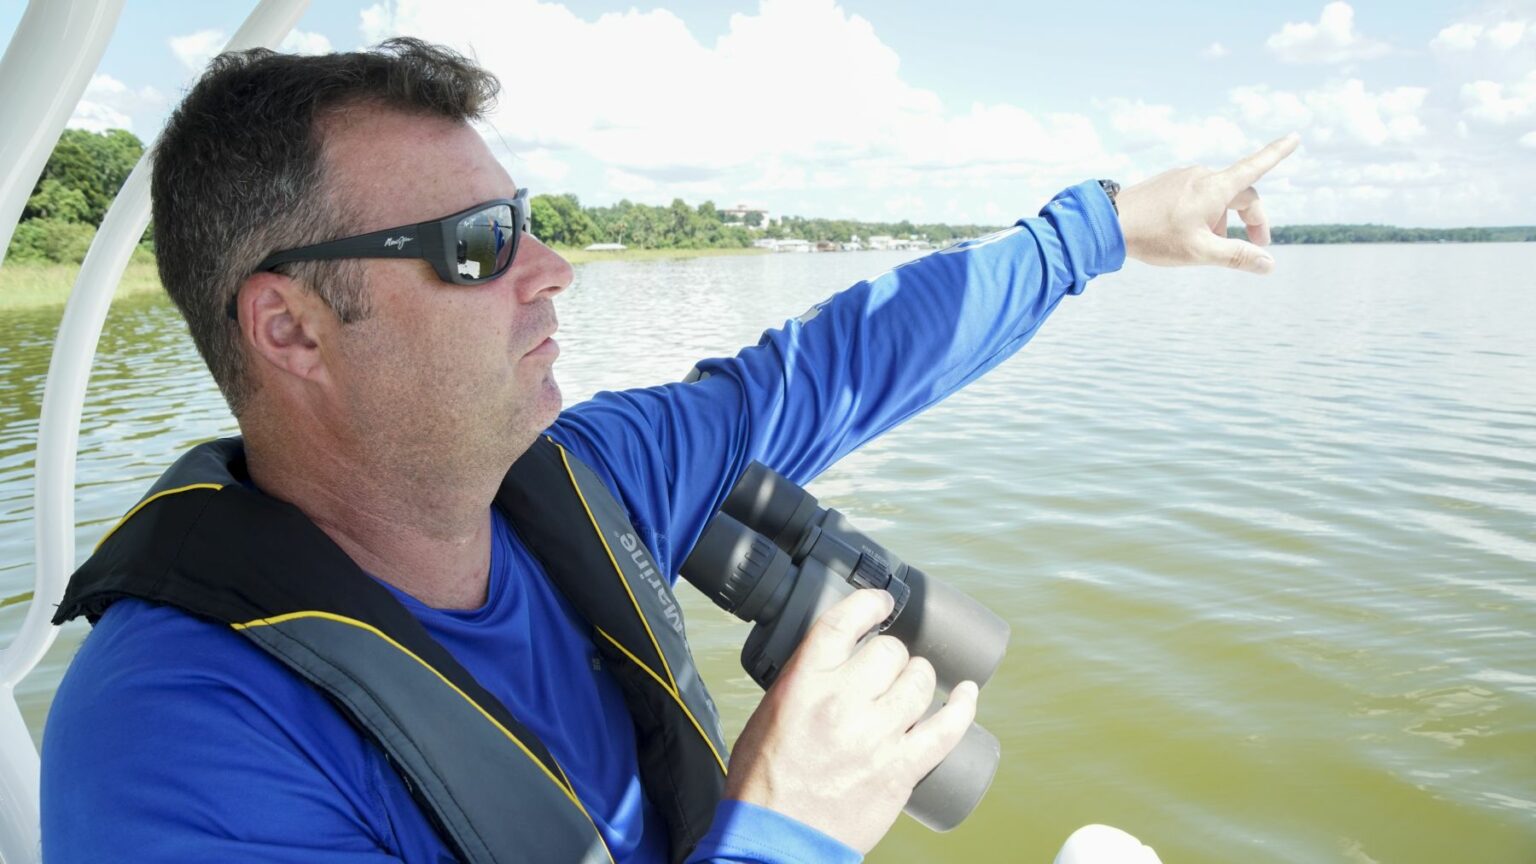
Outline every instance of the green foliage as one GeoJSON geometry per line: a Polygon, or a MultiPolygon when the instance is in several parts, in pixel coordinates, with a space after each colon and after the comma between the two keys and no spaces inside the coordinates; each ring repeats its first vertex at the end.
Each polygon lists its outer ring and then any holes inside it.
{"type": "Polygon", "coordinates": [[[109,206],[143,153],[143,144],[127,130],[111,130],[100,134],[72,128],[63,132],[24,209],[5,257],[8,261],[33,262],[81,263],[109,206]]]}
{"type": "Polygon", "coordinates": [[[6,261],[27,262],[53,262],[78,264],[82,262],[97,229],[90,224],[50,219],[30,219],[18,224],[6,256],[6,261]]]}
{"type": "MultiPolygon", "coordinates": [[[[746,248],[752,244],[753,234],[742,226],[725,224],[715,204],[707,201],[694,209],[678,198],[665,207],[643,205],[625,200],[609,207],[581,208],[575,196],[536,196],[535,204],[542,198],[549,198],[552,207],[564,201],[569,208],[560,212],[566,229],[563,235],[538,235],[553,242],[582,246],[596,242],[620,243],[633,248],[668,249],[746,248]],[[579,231],[570,227],[579,216],[581,220],[579,231]]],[[[536,235],[538,217],[534,216],[536,235]]]]}
{"type": "Polygon", "coordinates": [[[547,243],[571,246],[583,246],[596,242],[604,242],[597,239],[599,233],[587,211],[582,208],[576,196],[571,194],[534,196],[530,202],[530,229],[535,236],[547,243]]]}
{"type": "MultiPolygon", "coordinates": [[[[112,201],[143,153],[143,145],[133,133],[120,129],[97,133],[76,129],[68,129],[63,132],[40,177],[32,200],[42,197],[45,204],[54,201],[45,195],[44,187],[51,181],[64,189],[78,192],[83,198],[83,208],[75,220],[98,226],[112,201]]],[[[30,200],[22,218],[57,218],[58,214],[35,210],[30,200]]]]}
{"type": "Polygon", "coordinates": [[[791,237],[816,242],[828,241],[842,243],[850,242],[855,235],[866,243],[871,236],[890,236],[902,240],[914,238],[926,240],[943,247],[954,241],[981,236],[998,230],[998,226],[930,224],[915,224],[907,220],[893,223],[885,222],[868,222],[787,216],[767,229],[765,236],[778,238],[791,237]]]}
{"type": "Polygon", "coordinates": [[[37,189],[25,205],[25,212],[34,214],[33,218],[54,220],[66,222],[83,222],[90,209],[86,196],[81,190],[67,186],[57,178],[48,178],[39,183],[37,189]]]}
{"type": "MultiPolygon", "coordinates": [[[[1520,226],[1485,228],[1458,228],[1448,229],[1408,228],[1371,224],[1284,225],[1272,229],[1272,243],[1279,244],[1386,243],[1449,242],[1523,242],[1536,241],[1536,227],[1520,226]]],[[[1228,228],[1228,236],[1245,237],[1240,225],[1228,228]]]]}

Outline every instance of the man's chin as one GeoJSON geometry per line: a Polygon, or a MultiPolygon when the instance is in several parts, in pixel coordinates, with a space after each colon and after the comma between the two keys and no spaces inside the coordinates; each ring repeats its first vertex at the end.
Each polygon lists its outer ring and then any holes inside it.
{"type": "Polygon", "coordinates": [[[530,419],[534,420],[541,431],[554,423],[563,408],[563,394],[551,370],[542,378],[529,406],[530,419]]]}

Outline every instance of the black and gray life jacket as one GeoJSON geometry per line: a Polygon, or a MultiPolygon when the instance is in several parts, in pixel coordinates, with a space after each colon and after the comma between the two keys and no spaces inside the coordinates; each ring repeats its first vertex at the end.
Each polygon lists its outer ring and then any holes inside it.
{"type": "MultiPolygon", "coordinates": [[[[605,862],[612,857],[569,780],[544,745],[458,663],[389,591],[365,573],[296,507],[247,488],[242,441],[236,437],[203,444],[184,454],[107,536],[73,576],[53,622],[57,624],[85,614],[94,623],[114,600],[127,596],[175,607],[229,625],[328,696],[384,752],[451,849],[465,862],[605,862]]],[[[495,500],[554,583],[591,626],[593,640],[620,686],[636,727],[640,776],[647,795],[669,826],[671,860],[681,862],[707,830],[724,785],[726,751],[717,712],[693,664],[677,599],[618,503],[592,471],[548,438],[542,438],[508,471],[495,500]]]]}

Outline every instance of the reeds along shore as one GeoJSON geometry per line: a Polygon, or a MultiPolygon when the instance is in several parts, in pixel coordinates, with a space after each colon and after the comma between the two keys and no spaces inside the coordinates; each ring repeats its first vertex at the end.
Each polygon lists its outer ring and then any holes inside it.
{"type": "MultiPolygon", "coordinates": [[[[77,264],[19,262],[0,265],[0,312],[63,306],[75,284],[80,268],[77,264]]],[[[572,265],[614,260],[635,261],[764,254],[764,250],[752,248],[676,249],[629,249],[618,251],[589,252],[579,249],[557,249],[572,265]]],[[[161,288],[154,261],[138,259],[130,262],[117,288],[114,298],[160,292],[161,288]]]]}
{"type": "MultiPolygon", "coordinates": [[[[0,264],[0,312],[63,306],[75,284],[80,268],[78,264],[27,262],[0,264]]],[[[159,292],[161,288],[155,264],[151,261],[135,260],[129,263],[115,293],[114,298],[159,292]]]]}

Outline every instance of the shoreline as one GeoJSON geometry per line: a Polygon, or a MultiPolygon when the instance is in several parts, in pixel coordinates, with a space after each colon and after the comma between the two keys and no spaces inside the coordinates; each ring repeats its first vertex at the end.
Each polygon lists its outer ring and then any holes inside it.
{"type": "Polygon", "coordinates": [[[653,249],[635,248],[618,251],[587,251],[581,248],[554,246],[554,250],[573,265],[577,265],[603,261],[637,261],[690,259],[710,257],[733,257],[747,255],[771,254],[770,250],[753,247],[723,247],[692,249],[688,248],[653,249]]]}
{"type": "MultiPolygon", "coordinates": [[[[72,264],[26,262],[10,263],[0,264],[0,313],[27,311],[55,307],[62,308],[74,286],[81,266],[72,264]]],[[[767,250],[752,248],[666,249],[632,249],[608,252],[588,252],[581,249],[555,247],[555,251],[573,265],[605,261],[637,261],[690,259],[708,257],[768,254],[767,250]]],[[[138,258],[130,261],[113,296],[114,301],[122,298],[162,292],[155,263],[138,258]]]]}
{"type": "MultiPolygon", "coordinates": [[[[0,264],[0,314],[56,308],[62,311],[80,269],[80,265],[29,261],[0,264]]],[[[555,246],[554,250],[574,266],[607,261],[662,261],[775,254],[770,250],[753,247],[730,247],[697,249],[681,248],[657,249],[633,248],[620,251],[589,251],[579,248],[555,246]]],[[[112,300],[162,293],[154,259],[137,251],[126,268],[112,300]]],[[[1396,245],[1467,245],[1518,241],[1451,241],[1447,242],[1367,241],[1352,241],[1337,243],[1277,243],[1273,246],[1373,246],[1396,245]]]]}

